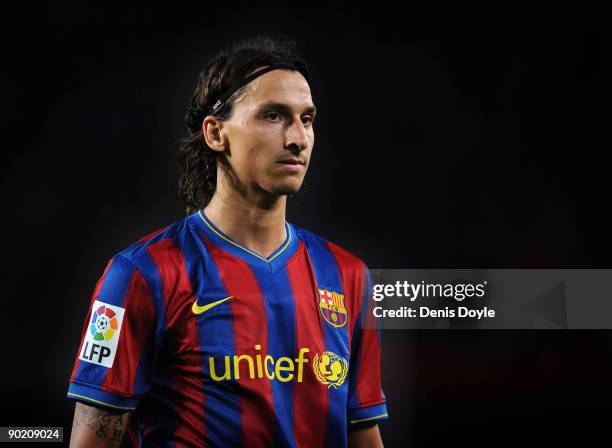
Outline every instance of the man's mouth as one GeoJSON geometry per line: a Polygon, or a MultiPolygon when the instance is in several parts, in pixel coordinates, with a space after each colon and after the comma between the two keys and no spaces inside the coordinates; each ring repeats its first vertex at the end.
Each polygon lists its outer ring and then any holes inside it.
{"type": "Polygon", "coordinates": [[[284,164],[292,166],[304,165],[304,162],[298,159],[285,159],[278,162],[279,163],[284,164]]]}
{"type": "Polygon", "coordinates": [[[277,162],[280,165],[279,169],[286,173],[293,174],[297,174],[302,173],[305,169],[305,162],[299,159],[284,159],[277,162]]]}

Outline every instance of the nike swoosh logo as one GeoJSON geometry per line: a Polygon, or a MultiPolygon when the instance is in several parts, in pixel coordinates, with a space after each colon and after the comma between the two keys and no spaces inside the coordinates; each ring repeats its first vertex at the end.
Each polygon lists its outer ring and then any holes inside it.
{"type": "Polygon", "coordinates": [[[192,312],[197,315],[201,314],[214,307],[232,298],[234,296],[229,296],[229,297],[210,303],[203,306],[198,306],[197,301],[197,300],[193,303],[192,308],[192,312]]]}

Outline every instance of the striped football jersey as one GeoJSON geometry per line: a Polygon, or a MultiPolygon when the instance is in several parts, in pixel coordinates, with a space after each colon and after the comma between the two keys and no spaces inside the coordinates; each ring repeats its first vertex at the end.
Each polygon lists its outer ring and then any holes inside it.
{"type": "Polygon", "coordinates": [[[227,237],[200,211],[134,243],[111,258],[93,293],[68,390],[69,398],[106,409],[132,411],[126,441],[131,446],[229,446],[346,447],[348,429],[387,419],[386,400],[381,386],[379,329],[363,324],[370,313],[372,278],[365,264],[356,256],[302,228],[285,222],[287,238],[267,259],[227,237]]]}

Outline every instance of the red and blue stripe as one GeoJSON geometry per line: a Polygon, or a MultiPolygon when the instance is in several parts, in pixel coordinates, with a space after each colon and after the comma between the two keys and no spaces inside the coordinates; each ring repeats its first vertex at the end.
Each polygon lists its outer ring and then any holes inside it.
{"type": "Polygon", "coordinates": [[[347,425],[354,421],[377,421],[386,418],[385,398],[380,387],[380,347],[379,332],[363,328],[361,320],[366,312],[370,279],[366,267],[357,257],[303,229],[287,224],[287,239],[271,256],[264,258],[227,237],[200,212],[140,240],[112,259],[91,297],[126,309],[114,365],[111,369],[77,360],[71,379],[70,392],[76,398],[92,404],[123,408],[137,408],[132,419],[130,437],[134,446],[148,440],[163,446],[347,446],[347,425]],[[263,378],[250,379],[249,362],[240,361],[238,372],[234,371],[234,355],[264,356],[297,358],[302,347],[309,347],[301,384],[297,382],[297,364],[292,381],[285,382],[263,378]],[[332,351],[349,361],[349,376],[339,388],[329,387],[319,382],[311,370],[314,354],[332,351]],[[319,288],[344,294],[347,324],[337,328],[324,321],[319,308],[319,288]],[[193,302],[203,305],[229,296],[233,297],[198,316],[192,313],[193,302]],[[216,381],[211,377],[210,358],[217,377],[226,373],[225,356],[230,360],[231,379],[216,381]]]}

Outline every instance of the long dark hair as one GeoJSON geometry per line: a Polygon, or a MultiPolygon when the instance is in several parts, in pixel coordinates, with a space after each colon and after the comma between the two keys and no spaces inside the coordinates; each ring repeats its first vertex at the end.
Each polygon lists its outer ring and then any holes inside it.
{"type": "MultiPolygon", "coordinates": [[[[217,163],[223,163],[223,156],[209,148],[204,139],[202,129],[202,123],[205,117],[210,114],[212,107],[216,100],[230,88],[259,67],[280,63],[292,63],[306,79],[310,78],[308,67],[299,55],[294,53],[295,41],[285,37],[260,36],[238,42],[215,56],[201,72],[193,95],[187,108],[185,119],[188,135],[180,141],[178,156],[181,173],[179,183],[179,193],[186,204],[186,213],[191,214],[205,207],[211,199],[216,189],[217,163]]],[[[234,103],[247,86],[238,89],[213,115],[223,120],[231,118],[234,103]]]]}

